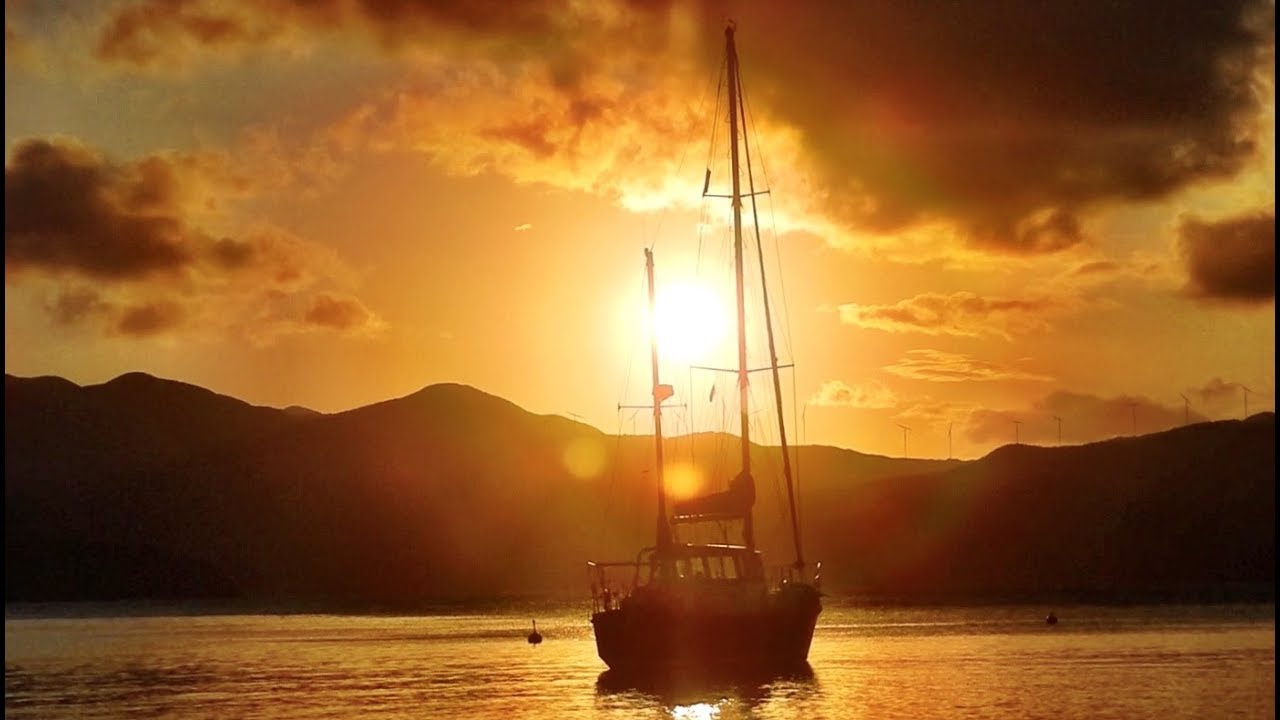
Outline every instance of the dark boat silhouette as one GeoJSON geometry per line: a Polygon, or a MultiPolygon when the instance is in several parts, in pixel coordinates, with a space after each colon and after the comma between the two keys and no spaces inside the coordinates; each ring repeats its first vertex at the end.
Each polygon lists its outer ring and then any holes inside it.
{"type": "MultiPolygon", "coordinates": [[[[593,608],[591,618],[599,656],[614,673],[630,677],[805,669],[816,621],[821,609],[818,566],[808,567],[803,559],[782,407],[782,392],[763,269],[760,275],[769,357],[776,406],[783,474],[786,480],[795,557],[793,564],[767,571],[755,539],[753,512],[756,490],[751,467],[746,323],[742,199],[758,196],[750,172],[750,154],[746,164],[746,193],[740,176],[739,125],[745,122],[733,25],[725,30],[732,194],[725,196],[732,201],[737,302],[738,382],[740,410],[741,466],[724,491],[668,505],[663,480],[662,403],[674,395],[673,387],[660,383],[657,332],[650,331],[657,495],[656,541],[629,562],[591,563],[593,608]],[[719,543],[698,542],[709,530],[726,539],[719,543]],[[615,585],[609,573],[626,574],[621,585],[615,585]]],[[[654,311],[653,253],[645,249],[651,316],[654,311]]]]}

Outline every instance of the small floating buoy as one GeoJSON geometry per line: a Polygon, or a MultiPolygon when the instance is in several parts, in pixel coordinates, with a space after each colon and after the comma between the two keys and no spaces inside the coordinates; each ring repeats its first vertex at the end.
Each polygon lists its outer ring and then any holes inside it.
{"type": "Polygon", "coordinates": [[[1055,625],[1058,623],[1058,619],[1055,613],[1051,611],[1048,615],[1045,620],[1046,624],[1051,625],[1055,625]]]}
{"type": "Polygon", "coordinates": [[[536,620],[533,620],[533,631],[529,634],[527,639],[530,644],[535,646],[541,643],[543,639],[541,634],[537,631],[536,624],[536,620]]]}

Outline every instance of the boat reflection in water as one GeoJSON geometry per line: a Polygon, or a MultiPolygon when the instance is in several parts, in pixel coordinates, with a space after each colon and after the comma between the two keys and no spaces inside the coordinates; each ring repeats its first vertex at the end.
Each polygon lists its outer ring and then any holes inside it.
{"type": "MultiPolygon", "coordinates": [[[[662,403],[674,395],[673,387],[660,382],[653,252],[645,250],[651,325],[650,338],[657,502],[655,542],[629,562],[590,563],[593,607],[591,618],[599,656],[612,671],[652,682],[690,676],[790,672],[806,669],[808,653],[821,606],[818,569],[804,563],[784,417],[780,378],[758,229],[754,234],[756,250],[760,256],[759,295],[747,291],[744,263],[743,200],[750,198],[754,221],[757,190],[751,174],[751,155],[739,129],[745,122],[733,26],[725,30],[731,193],[723,196],[732,201],[737,313],[737,368],[729,371],[736,375],[739,405],[741,465],[723,491],[676,502],[668,508],[663,472],[662,403]],[[789,565],[767,572],[756,544],[753,513],[757,490],[752,467],[747,326],[767,338],[768,365],[754,370],[770,370],[779,439],[780,465],[785,482],[795,556],[789,565]],[[762,299],[762,323],[747,322],[745,299],[749,295],[762,299]]],[[[703,196],[708,196],[711,174],[709,169],[703,196]]]]}
{"type": "Polygon", "coordinates": [[[808,662],[787,671],[729,672],[700,672],[654,677],[609,670],[602,672],[597,679],[597,695],[627,701],[641,700],[671,708],[675,717],[715,717],[729,705],[754,708],[771,701],[793,703],[813,696],[817,691],[817,680],[808,662]]]}

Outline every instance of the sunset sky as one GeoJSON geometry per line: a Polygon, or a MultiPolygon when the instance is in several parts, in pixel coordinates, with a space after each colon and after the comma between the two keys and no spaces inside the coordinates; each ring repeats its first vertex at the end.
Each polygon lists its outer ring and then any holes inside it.
{"type": "MultiPolygon", "coordinates": [[[[714,192],[728,192],[723,159],[726,127],[714,118],[726,20],[736,21],[758,178],[766,264],[778,309],[789,418],[803,442],[901,456],[905,424],[911,457],[947,457],[949,426],[956,457],[977,457],[1015,438],[1047,444],[1073,443],[1169,428],[1191,420],[1239,417],[1275,405],[1275,164],[1274,7],[1271,2],[1152,2],[806,3],[330,0],[45,2],[6,0],[5,372],[21,376],[58,375],[88,385],[134,370],[200,385],[257,404],[338,411],[409,394],[433,382],[464,382],[540,413],[571,414],[608,432],[649,432],[650,422],[616,406],[645,401],[648,359],[642,308],[644,247],[653,246],[664,296],[684,298],[669,323],[730,319],[724,202],[700,198],[707,167],[714,192]]],[[[666,334],[678,393],[674,429],[721,430],[733,379],[683,368],[734,360],[698,326],[666,334]]],[[[771,393],[759,373],[752,398],[764,406],[771,393]]]]}

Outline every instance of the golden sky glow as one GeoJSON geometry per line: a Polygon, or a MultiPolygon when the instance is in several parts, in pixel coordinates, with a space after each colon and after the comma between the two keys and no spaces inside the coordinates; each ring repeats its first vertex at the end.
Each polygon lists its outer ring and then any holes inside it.
{"type": "MultiPolygon", "coordinates": [[[[754,161],[771,194],[763,200],[765,258],[778,318],[791,422],[802,440],[897,456],[908,424],[911,456],[944,457],[975,457],[1011,440],[1051,443],[1088,441],[1138,431],[1241,415],[1247,385],[1250,411],[1274,408],[1274,4],[1267,2],[1172,2],[1154,22],[1145,3],[954,5],[927,10],[913,3],[460,2],[130,0],[98,3],[6,2],[5,372],[100,382],[134,369],[201,385],[258,404],[342,411],[445,381],[468,383],[540,413],[572,413],[606,431],[647,432],[649,420],[616,409],[648,397],[642,247],[655,247],[668,363],[663,372],[686,408],[671,419],[676,430],[723,430],[733,380],[684,366],[731,364],[730,326],[707,328],[733,311],[724,205],[703,206],[699,197],[706,165],[721,188],[725,129],[712,120],[725,18],[737,21],[754,161]]],[[[599,460],[580,448],[565,463],[584,468],[599,460]]]]}

